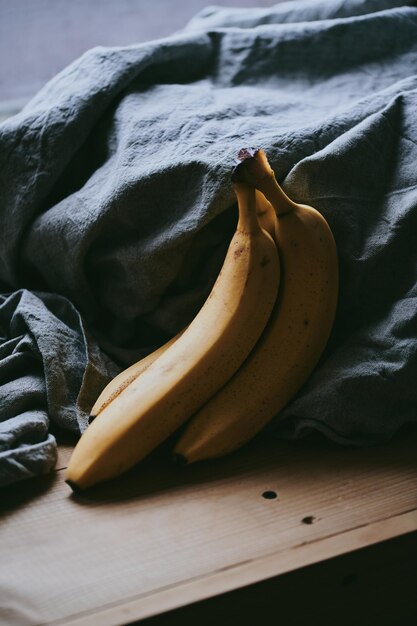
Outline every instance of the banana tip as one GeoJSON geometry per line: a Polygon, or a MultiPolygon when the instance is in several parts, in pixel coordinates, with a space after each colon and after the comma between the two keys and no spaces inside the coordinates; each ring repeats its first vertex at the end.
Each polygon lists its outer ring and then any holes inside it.
{"type": "Polygon", "coordinates": [[[259,166],[257,162],[258,154],[262,154],[262,149],[260,148],[249,147],[240,149],[234,162],[234,167],[232,171],[231,179],[232,183],[243,183],[255,186],[255,182],[259,176],[259,166]]]}
{"type": "Polygon", "coordinates": [[[77,484],[73,481],[69,479],[68,478],[65,482],[68,484],[74,493],[79,493],[80,491],[80,489],[77,484]]]}
{"type": "Polygon", "coordinates": [[[241,163],[247,159],[253,157],[259,152],[259,148],[247,147],[239,150],[239,151],[236,158],[235,163],[237,165],[241,163]]]}

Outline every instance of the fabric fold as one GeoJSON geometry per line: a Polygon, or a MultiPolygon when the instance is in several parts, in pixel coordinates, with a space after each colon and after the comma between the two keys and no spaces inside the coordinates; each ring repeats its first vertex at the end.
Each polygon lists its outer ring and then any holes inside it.
{"type": "Polygon", "coordinates": [[[57,427],[79,435],[87,427],[89,411],[95,398],[104,386],[119,370],[101,352],[95,343],[91,341],[79,315],[69,301],[56,294],[34,293],[23,289],[8,295],[0,296],[0,327],[1,331],[0,364],[0,485],[46,473],[52,469],[56,461],[56,440],[49,431],[51,423],[57,427]]]}

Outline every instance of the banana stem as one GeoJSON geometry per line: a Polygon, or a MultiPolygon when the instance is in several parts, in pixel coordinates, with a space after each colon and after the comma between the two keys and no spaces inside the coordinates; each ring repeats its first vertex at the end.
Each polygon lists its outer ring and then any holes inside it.
{"type": "Polygon", "coordinates": [[[285,193],[276,180],[274,173],[272,172],[261,179],[257,187],[265,196],[267,198],[274,208],[278,218],[294,210],[297,206],[285,193]]]}
{"type": "Polygon", "coordinates": [[[298,205],[287,196],[276,180],[274,172],[270,166],[265,153],[262,149],[252,149],[248,148],[240,151],[238,157],[238,164],[233,174],[232,180],[246,183],[255,187],[264,194],[267,199],[273,206],[278,217],[286,214],[294,210],[298,205]]]}
{"type": "Polygon", "coordinates": [[[243,183],[233,183],[233,187],[237,198],[238,204],[239,216],[237,228],[239,231],[254,233],[260,230],[260,225],[258,221],[257,213],[255,189],[254,187],[243,183]]]}

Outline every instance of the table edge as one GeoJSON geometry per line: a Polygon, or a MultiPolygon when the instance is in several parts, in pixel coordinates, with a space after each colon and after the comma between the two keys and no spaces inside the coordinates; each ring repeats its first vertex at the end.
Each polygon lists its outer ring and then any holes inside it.
{"type": "Polygon", "coordinates": [[[403,535],[417,531],[417,508],[404,513],[368,524],[362,525],[347,531],[309,542],[251,560],[242,562],[198,577],[155,590],[111,606],[52,622],[48,622],[48,626],[120,626],[138,620],[147,618],[231,591],[323,561],[403,535]]]}

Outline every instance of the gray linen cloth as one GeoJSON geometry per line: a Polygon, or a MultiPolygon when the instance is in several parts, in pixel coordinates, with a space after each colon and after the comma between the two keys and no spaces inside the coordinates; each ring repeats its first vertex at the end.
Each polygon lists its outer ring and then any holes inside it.
{"type": "Polygon", "coordinates": [[[272,436],[296,438],[316,430],[343,444],[368,445],[387,440],[406,423],[417,422],[417,8],[390,0],[296,1],[270,8],[236,9],[209,7],[195,17],[183,31],[165,39],[121,48],[93,48],[50,81],[19,114],[0,125],[0,484],[48,472],[56,460],[55,428],[63,428],[78,436],[86,427],[90,408],[100,391],[118,371],[155,348],[190,321],[204,301],[214,281],[236,222],[236,207],[229,176],[236,151],[247,145],[264,147],[285,189],[294,200],[314,205],[324,214],[334,232],[340,257],[340,297],[334,330],[321,363],[299,394],[266,429],[272,436]]]}

